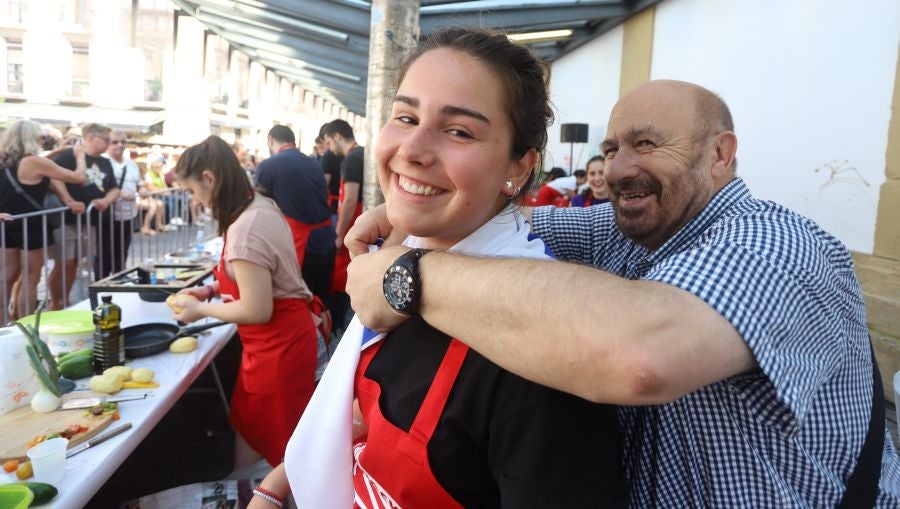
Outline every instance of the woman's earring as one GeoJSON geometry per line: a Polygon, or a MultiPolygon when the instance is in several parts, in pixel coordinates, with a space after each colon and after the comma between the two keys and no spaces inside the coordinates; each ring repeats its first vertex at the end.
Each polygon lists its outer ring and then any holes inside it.
{"type": "Polygon", "coordinates": [[[518,195],[521,188],[520,186],[516,185],[514,185],[512,181],[508,180],[507,182],[506,180],[505,186],[511,191],[510,198],[511,199],[518,195]]]}

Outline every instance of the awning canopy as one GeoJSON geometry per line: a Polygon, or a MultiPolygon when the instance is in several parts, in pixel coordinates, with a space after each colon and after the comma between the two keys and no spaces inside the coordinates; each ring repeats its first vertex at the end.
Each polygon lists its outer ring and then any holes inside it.
{"type": "Polygon", "coordinates": [[[78,125],[88,122],[95,122],[107,125],[115,129],[144,132],[149,132],[152,126],[161,122],[165,119],[165,112],[160,110],[141,110],[108,108],[93,106],[89,107],[49,104],[4,102],[2,109],[2,116],[14,119],[26,118],[40,122],[48,122],[60,124],[78,125]]]}
{"type": "MultiPolygon", "coordinates": [[[[225,39],[235,48],[246,54],[254,61],[315,94],[340,104],[357,115],[365,115],[371,4],[358,0],[172,0],[174,4],[206,25],[209,30],[225,39]]],[[[421,0],[420,33],[426,35],[441,27],[450,26],[488,27],[523,36],[520,42],[527,45],[550,62],[616,26],[632,15],[662,0],[587,0],[579,1],[531,0],[489,0],[467,1],[421,0]]]]}

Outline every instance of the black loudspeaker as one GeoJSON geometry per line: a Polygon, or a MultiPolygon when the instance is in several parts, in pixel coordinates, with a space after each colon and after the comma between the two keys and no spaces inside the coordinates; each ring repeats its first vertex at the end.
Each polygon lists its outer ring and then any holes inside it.
{"type": "Polygon", "coordinates": [[[561,143],[586,143],[588,140],[588,124],[568,123],[570,124],[561,124],[561,143]]]}

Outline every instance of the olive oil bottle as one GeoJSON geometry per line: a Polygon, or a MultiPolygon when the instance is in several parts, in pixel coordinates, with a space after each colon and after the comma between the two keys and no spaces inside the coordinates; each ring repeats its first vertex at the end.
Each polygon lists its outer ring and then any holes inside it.
{"type": "Polygon", "coordinates": [[[95,326],[93,352],[93,370],[95,374],[101,374],[110,367],[124,364],[125,357],[124,352],[124,337],[120,328],[121,316],[121,308],[112,301],[112,295],[101,295],[101,304],[94,310],[93,321],[95,326]]]}

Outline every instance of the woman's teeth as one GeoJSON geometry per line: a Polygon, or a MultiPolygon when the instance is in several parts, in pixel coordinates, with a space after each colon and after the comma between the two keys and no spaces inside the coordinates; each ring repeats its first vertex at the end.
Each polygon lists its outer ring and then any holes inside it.
{"type": "Polygon", "coordinates": [[[441,190],[428,185],[414,183],[401,176],[398,180],[400,187],[405,191],[412,194],[427,196],[435,195],[441,192],[441,190]]]}

